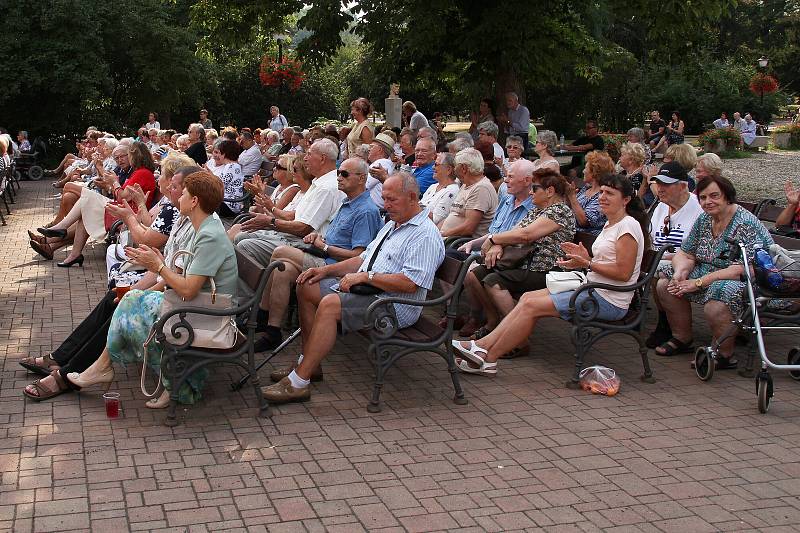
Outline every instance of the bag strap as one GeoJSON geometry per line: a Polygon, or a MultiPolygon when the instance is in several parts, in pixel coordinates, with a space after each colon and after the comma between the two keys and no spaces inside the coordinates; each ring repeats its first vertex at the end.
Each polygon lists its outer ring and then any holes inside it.
{"type": "Polygon", "coordinates": [[[156,332],[155,323],[148,337],[143,344],[143,362],[140,383],[141,392],[149,399],[156,398],[160,396],[164,389],[162,378],[163,369],[161,365],[163,361],[163,350],[159,364],[159,370],[157,386],[155,390],[151,393],[147,392],[145,383],[148,364],[148,345],[155,337],[156,332]]]}

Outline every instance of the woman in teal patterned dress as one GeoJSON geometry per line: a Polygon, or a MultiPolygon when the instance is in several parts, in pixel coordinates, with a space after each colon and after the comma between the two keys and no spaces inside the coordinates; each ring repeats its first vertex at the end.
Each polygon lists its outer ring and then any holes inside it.
{"type": "MultiPolygon", "coordinates": [[[[238,275],[234,249],[219,218],[213,214],[223,200],[224,190],[221,180],[204,169],[185,177],[183,193],[178,202],[181,215],[188,217],[195,229],[195,235],[189,250],[194,256],[187,262],[185,276],[171,270],[158,250],[147,246],[125,249],[128,257],[161,277],[160,282],[149,291],[132,290],[125,294],[114,313],[109,329],[106,348],[98,360],[82,373],[68,373],[68,380],[80,388],[99,383],[110,383],[114,377],[113,362],[123,363],[142,362],[143,344],[148,338],[153,324],[159,319],[164,287],[168,286],[187,301],[193,298],[202,290],[210,290],[209,278],[213,278],[219,293],[235,295],[238,275]]],[[[205,368],[191,375],[178,392],[178,400],[182,403],[193,403],[198,400],[208,373],[205,368]]],[[[166,376],[163,380],[166,389],[160,398],[149,401],[146,405],[151,408],[167,407],[169,400],[170,384],[166,376]]],[[[148,346],[148,360],[157,371],[161,353],[158,343],[153,341],[148,346]]]]}
{"type": "MultiPolygon", "coordinates": [[[[655,349],[658,355],[668,356],[691,351],[692,340],[691,303],[701,304],[714,338],[719,338],[731,324],[732,320],[741,312],[744,302],[744,284],[740,279],[743,269],[741,262],[731,260],[732,245],[725,241],[729,238],[744,243],[748,252],[748,259],[752,260],[758,245],[768,250],[773,240],[764,226],[754,215],[736,203],[736,190],[726,177],[708,176],[699,181],[696,192],[704,212],[696,221],[687,239],[672,259],[672,264],[662,267],[657,285],[657,297],[667,316],[674,337],[655,349]]],[[[731,337],[720,345],[720,355],[717,359],[717,369],[737,368],[737,360],[733,358],[734,338],[731,337]]]]}

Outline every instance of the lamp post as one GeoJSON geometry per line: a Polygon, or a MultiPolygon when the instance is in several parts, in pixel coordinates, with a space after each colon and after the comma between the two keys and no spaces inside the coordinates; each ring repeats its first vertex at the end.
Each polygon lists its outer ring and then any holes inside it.
{"type": "Polygon", "coordinates": [[[277,62],[280,62],[282,60],[283,50],[283,44],[288,38],[288,36],[282,33],[276,33],[272,35],[276,41],[278,45],[278,51],[277,62]]]}
{"type": "MultiPolygon", "coordinates": [[[[763,56],[757,60],[758,67],[764,72],[766,72],[766,69],[769,63],[769,58],[763,56]]],[[[764,93],[763,86],[763,79],[760,88],[760,105],[763,110],[763,97],[764,93]]]]}

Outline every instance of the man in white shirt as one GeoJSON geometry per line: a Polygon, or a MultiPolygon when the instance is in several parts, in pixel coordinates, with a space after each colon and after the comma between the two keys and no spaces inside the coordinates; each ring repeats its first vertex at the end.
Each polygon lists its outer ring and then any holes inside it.
{"type": "Polygon", "coordinates": [[[408,127],[416,133],[423,127],[429,126],[428,121],[424,114],[417,110],[416,105],[411,101],[405,101],[402,106],[402,111],[404,115],[408,120],[408,127]]]}
{"type": "Polygon", "coordinates": [[[379,133],[370,145],[370,150],[368,154],[368,160],[370,171],[366,184],[366,188],[370,192],[370,196],[374,203],[380,208],[384,207],[382,195],[382,185],[385,180],[395,172],[395,165],[390,159],[393,152],[394,139],[385,133],[379,133]]]}
{"type": "Polygon", "coordinates": [[[259,148],[256,144],[252,134],[248,130],[241,133],[241,145],[243,150],[239,156],[238,162],[242,169],[243,176],[253,176],[259,172],[263,161],[263,157],[259,148]]]}
{"type": "MultiPolygon", "coordinates": [[[[685,169],[678,163],[673,161],[663,165],[657,174],[650,179],[655,185],[659,203],[654,210],[651,217],[651,237],[653,248],[657,250],[666,245],[673,245],[677,251],[687,238],[695,222],[703,212],[695,194],[690,193],[688,189],[689,178],[685,169]]],[[[659,305],[657,291],[653,290],[654,300],[658,308],[658,325],[645,342],[648,347],[654,348],[670,340],[672,333],[665,313],[659,305]]],[[[667,264],[675,253],[666,253],[661,260],[667,264]]]]}
{"type": "Polygon", "coordinates": [[[327,227],[346,197],[344,193],[339,190],[335,165],[338,155],[338,147],[331,140],[324,138],[316,141],[304,156],[304,163],[307,169],[314,177],[311,186],[306,192],[293,213],[280,217],[275,214],[275,207],[267,207],[267,213],[261,213],[242,223],[242,232],[237,235],[234,240],[237,249],[247,254],[264,267],[268,266],[275,248],[282,245],[295,245],[301,243],[303,238],[313,231],[324,234],[327,227]]]}

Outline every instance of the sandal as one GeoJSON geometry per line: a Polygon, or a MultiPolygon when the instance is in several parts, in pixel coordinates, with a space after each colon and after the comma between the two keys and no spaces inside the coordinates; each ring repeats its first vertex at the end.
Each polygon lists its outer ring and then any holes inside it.
{"type": "Polygon", "coordinates": [[[672,338],[672,333],[670,329],[664,330],[660,330],[657,328],[649,335],[645,341],[645,346],[650,349],[654,349],[667,342],[672,338]]]}
{"type": "Polygon", "coordinates": [[[492,330],[490,329],[485,325],[477,329],[470,338],[472,340],[477,340],[484,337],[488,335],[492,330]]]}
{"type": "Polygon", "coordinates": [[[511,359],[515,358],[529,355],[530,351],[529,344],[524,346],[519,346],[513,349],[505,354],[500,357],[506,359],[511,359]]]}
{"type": "Polygon", "coordinates": [[[466,373],[489,376],[495,376],[497,373],[497,362],[492,363],[484,361],[478,366],[472,366],[470,361],[460,358],[456,358],[455,362],[460,371],[466,373]]]}
{"type": "Polygon", "coordinates": [[[691,353],[693,349],[692,345],[693,341],[691,340],[685,343],[673,337],[671,338],[659,346],[655,351],[656,355],[667,357],[685,353],[691,353]],[[657,351],[659,348],[663,350],[662,352],[657,351]]]}
{"type": "Polygon", "coordinates": [[[728,357],[719,356],[716,360],[715,370],[723,370],[736,369],[738,366],[738,360],[732,355],[728,357]]]}
{"type": "Polygon", "coordinates": [[[47,388],[41,384],[41,380],[36,380],[28,386],[33,386],[37,393],[37,394],[30,393],[27,387],[23,390],[23,394],[30,399],[38,402],[55,397],[69,391],[70,387],[63,380],[58,370],[55,370],[49,375],[53,377],[58,387],[58,389],[54,391],[47,388]]]}
{"type": "Polygon", "coordinates": [[[27,357],[18,362],[18,363],[30,372],[44,376],[49,376],[55,370],[61,369],[59,363],[53,359],[52,354],[47,354],[46,356],[40,357],[27,357]],[[42,359],[42,364],[37,364],[37,359],[42,359]]]}
{"type": "Polygon", "coordinates": [[[488,354],[487,350],[480,347],[472,340],[469,341],[469,348],[464,348],[462,341],[452,340],[452,345],[454,349],[462,354],[464,358],[473,362],[478,365],[484,364],[484,358],[480,354],[482,353],[484,356],[488,354]]]}

